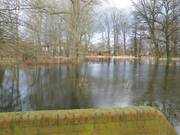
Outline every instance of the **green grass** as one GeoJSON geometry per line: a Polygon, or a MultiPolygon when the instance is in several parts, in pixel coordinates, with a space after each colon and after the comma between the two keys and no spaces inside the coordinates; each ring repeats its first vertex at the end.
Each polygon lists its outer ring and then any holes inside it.
{"type": "Polygon", "coordinates": [[[110,109],[95,109],[73,110],[51,111],[22,112],[16,113],[0,113],[0,135],[176,135],[175,131],[166,119],[162,113],[152,108],[148,107],[129,107],[131,108],[118,109],[120,108],[110,109]]]}

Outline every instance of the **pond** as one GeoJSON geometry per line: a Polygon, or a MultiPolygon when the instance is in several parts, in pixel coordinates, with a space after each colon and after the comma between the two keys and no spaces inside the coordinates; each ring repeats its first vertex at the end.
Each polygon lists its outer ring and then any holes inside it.
{"type": "Polygon", "coordinates": [[[156,107],[162,111],[176,128],[179,133],[180,127],[180,62],[173,62],[169,63],[165,61],[157,63],[149,60],[139,61],[129,61],[131,60],[115,61],[106,62],[85,62],[78,64],[66,65],[36,66],[29,68],[15,66],[11,67],[0,67],[0,112],[28,111],[35,110],[45,110],[68,109],[91,108],[125,107],[130,106],[146,105],[156,107]]]}

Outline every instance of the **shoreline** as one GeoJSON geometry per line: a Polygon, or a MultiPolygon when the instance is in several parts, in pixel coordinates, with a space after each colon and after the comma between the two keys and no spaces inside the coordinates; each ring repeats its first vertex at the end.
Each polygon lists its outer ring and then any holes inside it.
{"type": "MultiPolygon", "coordinates": [[[[151,56],[144,56],[140,57],[130,56],[85,56],[85,59],[89,60],[98,59],[106,59],[121,60],[137,60],[135,59],[142,60],[155,60],[158,58],[151,56]]],[[[171,60],[169,61],[180,61],[180,57],[173,57],[169,59],[171,60]]],[[[157,60],[163,61],[161,60],[168,60],[168,58],[162,57],[157,60]]]]}
{"type": "MultiPolygon", "coordinates": [[[[60,57],[48,58],[44,57],[33,60],[19,61],[15,59],[11,58],[8,58],[0,59],[0,66],[6,66],[21,65],[30,66],[39,65],[43,65],[60,64],[74,64],[76,63],[74,58],[59,56],[60,57]]],[[[156,61],[157,59],[157,58],[151,56],[149,57],[144,56],[140,57],[128,56],[85,56],[83,60],[82,58],[82,61],[99,62],[107,62],[111,60],[143,60],[149,60],[156,61]]],[[[173,57],[169,59],[171,60],[169,61],[180,61],[180,57],[173,57]]],[[[158,59],[160,61],[167,61],[168,59],[164,57],[158,59]]]]}

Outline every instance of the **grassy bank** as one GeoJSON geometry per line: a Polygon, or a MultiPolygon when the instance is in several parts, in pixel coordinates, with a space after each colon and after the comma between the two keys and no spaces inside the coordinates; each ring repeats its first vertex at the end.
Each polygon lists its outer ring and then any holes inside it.
{"type": "MultiPolygon", "coordinates": [[[[156,57],[148,56],[149,57],[145,56],[141,57],[129,56],[86,56],[85,59],[88,60],[93,60],[102,59],[106,60],[107,59],[122,60],[131,60],[135,59],[146,60],[156,60],[158,59],[156,57]]],[[[180,61],[180,57],[172,57],[174,58],[170,58],[170,60],[175,61],[180,61]]],[[[168,59],[164,57],[165,58],[159,58],[158,60],[168,60],[168,59]]]]}
{"type": "Polygon", "coordinates": [[[26,65],[39,65],[54,64],[66,64],[73,63],[73,59],[68,57],[64,57],[60,56],[61,57],[40,57],[34,60],[28,60],[23,63],[26,65]]]}
{"type": "Polygon", "coordinates": [[[20,62],[19,61],[13,58],[2,58],[4,59],[0,59],[0,66],[9,66],[16,65],[20,62]]]}
{"type": "Polygon", "coordinates": [[[101,109],[92,109],[70,110],[43,111],[16,113],[0,113],[0,125],[1,135],[25,135],[23,134],[30,135],[177,135],[174,129],[163,114],[157,110],[153,108],[149,107],[130,107],[126,108],[101,109]]]}

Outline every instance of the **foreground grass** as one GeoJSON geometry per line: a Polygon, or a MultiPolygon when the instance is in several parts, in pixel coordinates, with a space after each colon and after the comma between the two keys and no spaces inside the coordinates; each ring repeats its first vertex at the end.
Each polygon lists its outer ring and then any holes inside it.
{"type": "Polygon", "coordinates": [[[0,135],[177,135],[177,134],[172,126],[167,120],[167,119],[162,113],[155,109],[150,107],[130,107],[126,108],[122,108],[102,109],[91,109],[69,110],[43,111],[28,112],[10,113],[0,113],[0,135]]]}

